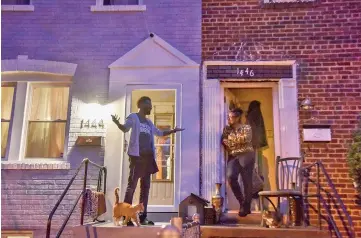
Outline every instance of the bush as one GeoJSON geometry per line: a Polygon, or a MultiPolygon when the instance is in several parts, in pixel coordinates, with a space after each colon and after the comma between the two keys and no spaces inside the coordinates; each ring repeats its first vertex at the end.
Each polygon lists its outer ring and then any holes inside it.
{"type": "Polygon", "coordinates": [[[361,120],[360,123],[353,136],[353,141],[349,149],[347,160],[349,167],[350,176],[358,186],[357,185],[357,189],[360,195],[361,195],[361,120]]]}

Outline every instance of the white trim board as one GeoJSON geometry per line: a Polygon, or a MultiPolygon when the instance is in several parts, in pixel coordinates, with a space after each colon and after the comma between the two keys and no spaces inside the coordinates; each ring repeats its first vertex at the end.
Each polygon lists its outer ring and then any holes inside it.
{"type": "MultiPolygon", "coordinates": [[[[202,131],[203,135],[202,146],[202,196],[207,199],[211,199],[213,192],[215,183],[224,181],[223,175],[213,175],[220,172],[224,166],[222,151],[219,147],[220,133],[211,131],[218,130],[222,130],[221,126],[224,125],[223,116],[224,111],[223,98],[224,91],[221,85],[226,85],[229,87],[241,87],[248,84],[253,87],[262,87],[263,84],[268,86],[271,84],[278,85],[277,90],[272,86],[274,92],[279,92],[273,94],[273,100],[278,102],[278,106],[274,111],[274,115],[279,118],[274,120],[279,122],[279,131],[275,131],[275,139],[278,138],[280,146],[275,146],[275,154],[283,157],[300,156],[300,140],[298,128],[298,115],[296,61],[292,60],[286,61],[252,61],[248,62],[234,61],[205,61],[202,66],[202,74],[203,92],[202,101],[203,112],[202,131]],[[207,65],[291,65],[293,74],[291,78],[265,79],[235,79],[229,80],[225,78],[213,79],[207,79],[207,65]]],[[[222,186],[222,193],[224,196],[225,186],[222,186]]]]}
{"type": "Polygon", "coordinates": [[[70,63],[64,62],[53,61],[41,60],[28,59],[28,56],[23,56],[19,55],[17,59],[3,60],[1,61],[2,65],[1,70],[2,74],[5,73],[22,73],[39,72],[51,74],[61,75],[74,76],[77,66],[77,64],[70,63]]]}
{"type": "Polygon", "coordinates": [[[211,65],[279,65],[295,65],[297,61],[293,60],[286,60],[284,61],[204,61],[203,64],[204,66],[211,65]]]}
{"type": "Polygon", "coordinates": [[[153,36],[150,36],[143,41],[124,55],[108,66],[111,69],[117,68],[140,67],[149,67],[149,68],[153,67],[157,68],[164,67],[199,67],[199,64],[195,62],[161,38],[153,33],[152,32],[153,36]]]}

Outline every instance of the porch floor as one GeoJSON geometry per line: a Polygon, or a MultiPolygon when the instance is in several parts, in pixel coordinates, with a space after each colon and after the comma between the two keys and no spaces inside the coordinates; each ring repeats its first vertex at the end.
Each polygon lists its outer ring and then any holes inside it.
{"type": "MultiPolygon", "coordinates": [[[[329,237],[329,233],[326,231],[321,231],[312,227],[303,228],[305,227],[280,228],[274,229],[260,227],[259,225],[249,224],[224,224],[218,225],[201,226],[201,237],[210,238],[224,238],[228,237],[255,238],[301,238],[310,237],[325,238],[329,237]]],[[[170,223],[156,222],[154,226],[129,227],[125,226],[114,226],[113,222],[107,222],[105,223],[97,223],[74,227],[73,230],[74,237],[80,237],[97,238],[101,237],[112,238],[120,237],[125,238],[135,238],[139,237],[154,238],[158,237],[158,233],[164,225],[168,225],[170,223]]]]}

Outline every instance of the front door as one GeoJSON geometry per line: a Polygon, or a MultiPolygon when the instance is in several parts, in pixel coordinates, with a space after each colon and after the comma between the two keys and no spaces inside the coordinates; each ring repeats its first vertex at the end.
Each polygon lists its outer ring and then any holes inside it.
{"type": "MultiPolygon", "coordinates": [[[[275,139],[274,135],[275,127],[279,123],[275,123],[275,115],[278,112],[273,110],[278,108],[275,101],[278,98],[274,96],[276,87],[262,87],[262,83],[259,83],[258,88],[250,88],[251,85],[239,84],[240,88],[225,88],[224,94],[226,99],[226,110],[231,102],[243,110],[243,122],[246,123],[245,117],[247,113],[250,102],[254,100],[261,102],[261,111],[264,121],[268,146],[262,148],[255,152],[256,160],[255,167],[257,172],[264,177],[264,190],[273,190],[276,188],[275,173],[275,159],[276,155],[275,150],[275,139]]],[[[239,210],[239,205],[232,192],[228,183],[226,188],[227,210],[239,210]]],[[[254,200],[252,204],[252,211],[258,211],[259,209],[258,200],[254,200]]],[[[242,184],[241,177],[240,179],[240,184],[242,184]]]]}
{"type": "MultiPolygon", "coordinates": [[[[178,178],[177,169],[178,148],[179,140],[174,133],[172,135],[164,137],[155,137],[155,157],[159,172],[151,176],[151,186],[149,195],[148,212],[172,212],[176,211],[176,204],[178,204],[176,183],[174,181],[178,178]]],[[[179,93],[177,87],[157,85],[135,85],[127,87],[126,100],[126,116],[130,113],[134,113],[138,111],[137,104],[138,99],[143,96],[147,96],[151,98],[153,107],[151,114],[147,117],[154,123],[156,127],[162,130],[169,130],[174,128],[180,119],[177,111],[178,105],[177,105],[179,93]]],[[[121,185],[122,196],[124,197],[126,189],[129,172],[129,160],[125,149],[122,167],[121,185]]],[[[138,185],[133,198],[133,204],[138,204],[140,195],[140,183],[138,180],[138,185]]],[[[127,148],[130,136],[127,132],[124,143],[127,148]]]]}

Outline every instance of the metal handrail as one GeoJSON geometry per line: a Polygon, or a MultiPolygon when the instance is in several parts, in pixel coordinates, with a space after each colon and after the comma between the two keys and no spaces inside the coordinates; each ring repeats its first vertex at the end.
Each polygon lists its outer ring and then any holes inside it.
{"type": "Polygon", "coordinates": [[[342,209],[343,213],[347,218],[349,227],[352,233],[348,232],[350,238],[351,237],[355,237],[355,233],[353,224],[352,219],[346,208],[335,187],[333,183],[322,162],[318,161],[302,168],[304,172],[304,176],[308,178],[310,170],[316,166],[317,178],[316,184],[317,188],[317,194],[318,200],[317,204],[318,216],[318,221],[320,229],[321,229],[322,224],[321,223],[321,208],[320,204],[322,200],[323,209],[324,208],[325,209],[328,216],[328,223],[331,224],[338,238],[342,237],[342,236],[336,224],[333,219],[329,209],[324,199],[321,195],[321,189],[324,190],[321,188],[320,179],[320,172],[322,171],[326,179],[328,185],[337,201],[340,205],[342,209]]]}
{"type": "MultiPolygon", "coordinates": [[[[73,183],[76,177],[84,165],[84,167],[83,187],[82,191],[77,198],[73,206],[65,220],[62,225],[56,236],[58,238],[62,233],[78,203],[81,197],[83,198],[82,203],[81,212],[81,216],[80,225],[83,225],[84,221],[84,214],[86,198],[85,194],[86,192],[87,177],[88,167],[89,164],[94,166],[100,169],[104,174],[104,194],[106,191],[106,183],[107,171],[105,166],[102,166],[95,163],[91,161],[87,158],[85,158],[81,163],[73,176],[70,180],[67,186],[64,190],[48,217],[47,225],[46,238],[50,238],[51,226],[52,218],[63,199],[67,193],[70,187],[73,183]]],[[[98,182],[100,178],[98,178],[98,182]]]]}

